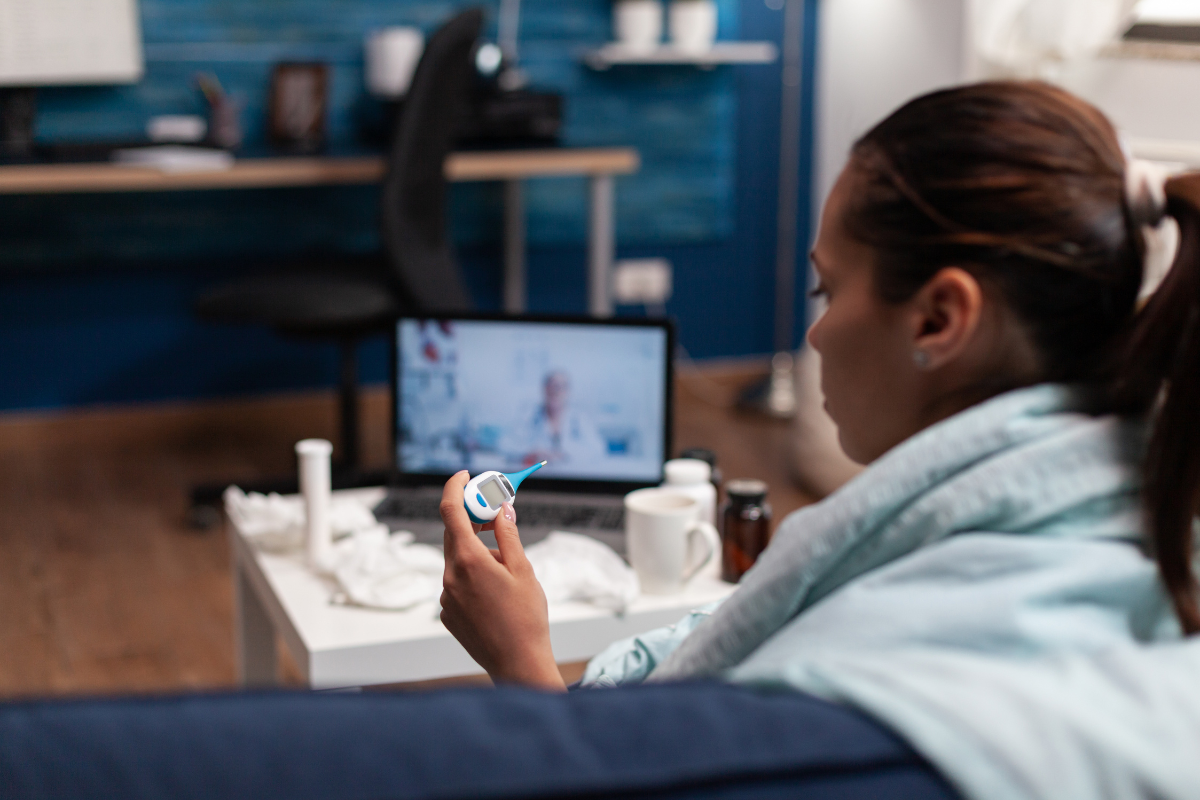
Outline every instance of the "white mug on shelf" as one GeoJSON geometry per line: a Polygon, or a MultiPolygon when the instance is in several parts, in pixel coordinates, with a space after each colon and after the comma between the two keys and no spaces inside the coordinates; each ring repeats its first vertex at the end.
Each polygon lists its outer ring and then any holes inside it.
{"type": "Polygon", "coordinates": [[[643,592],[649,594],[670,594],[682,591],[686,583],[721,553],[720,538],[714,526],[698,519],[699,502],[695,499],[663,488],[648,488],[634,491],[625,496],[627,549],[631,565],[638,576],[643,592]]]}
{"type": "Polygon", "coordinates": [[[668,17],[668,29],[672,45],[681,51],[691,54],[703,54],[711,50],[716,37],[718,9],[714,0],[672,0],[669,6],[668,17]]]}
{"type": "Polygon", "coordinates": [[[365,41],[365,58],[364,71],[367,86],[372,95],[387,99],[396,99],[404,96],[407,92],[424,47],[424,37],[419,29],[410,27],[389,27],[374,32],[368,35],[365,41]]]}
{"type": "Polygon", "coordinates": [[[663,22],[663,8],[661,0],[616,0],[613,7],[613,17],[614,35],[617,41],[631,51],[642,53],[650,53],[658,47],[662,38],[663,22]]]}

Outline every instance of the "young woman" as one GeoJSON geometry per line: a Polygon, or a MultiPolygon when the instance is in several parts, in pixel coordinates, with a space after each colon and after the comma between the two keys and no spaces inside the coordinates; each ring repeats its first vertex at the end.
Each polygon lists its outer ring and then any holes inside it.
{"type": "MultiPolygon", "coordinates": [[[[1200,176],[1162,180],[1123,154],[1117,135],[1099,110],[1060,90],[1041,83],[989,83],[936,92],[908,103],[859,140],[827,203],[813,256],[827,310],[808,335],[823,359],[822,388],[846,453],[870,467],[830,498],[785,518],[760,562],[720,608],[612,647],[589,665],[585,685],[713,677],[750,685],[796,689],[859,706],[893,726],[970,794],[1007,789],[1021,797],[1032,784],[1048,791],[1108,758],[1108,787],[1148,787],[1165,796],[1197,777],[1175,769],[1180,746],[1200,747],[1200,643],[1186,638],[1200,631],[1192,524],[1200,494],[1200,176]],[[1177,221],[1182,239],[1172,269],[1143,305],[1146,232],[1168,217],[1177,221]],[[1153,725],[1166,718],[1179,723],[1159,742],[1153,725]],[[1120,744],[1137,728],[1141,750],[1120,744]],[[1151,689],[1178,688],[1168,703],[1151,689]],[[1055,757],[1029,750],[1032,736],[1055,757]]],[[[442,511],[447,530],[442,620],[495,680],[562,691],[549,642],[545,600],[523,554],[511,506],[496,522],[497,552],[482,546],[461,507],[465,472],[448,481],[442,511]]]]}

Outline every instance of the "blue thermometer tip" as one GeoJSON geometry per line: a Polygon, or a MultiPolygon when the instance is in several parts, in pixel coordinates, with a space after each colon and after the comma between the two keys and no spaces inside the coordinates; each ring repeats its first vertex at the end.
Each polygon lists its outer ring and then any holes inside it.
{"type": "Polygon", "coordinates": [[[543,461],[519,472],[506,475],[515,491],[520,486],[521,482],[531,474],[547,464],[547,461],[543,461]]]}

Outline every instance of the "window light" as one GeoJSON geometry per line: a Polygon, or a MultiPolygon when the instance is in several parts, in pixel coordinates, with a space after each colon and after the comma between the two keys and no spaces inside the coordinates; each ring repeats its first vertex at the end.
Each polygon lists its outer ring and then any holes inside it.
{"type": "Polygon", "coordinates": [[[1135,21],[1140,24],[1187,25],[1200,24],[1200,0],[1142,0],[1135,9],[1134,14],[1135,21]]]}
{"type": "Polygon", "coordinates": [[[1200,43],[1200,0],[1143,0],[1136,7],[1133,14],[1133,24],[1122,37],[1127,40],[1192,43],[1200,43]]]}

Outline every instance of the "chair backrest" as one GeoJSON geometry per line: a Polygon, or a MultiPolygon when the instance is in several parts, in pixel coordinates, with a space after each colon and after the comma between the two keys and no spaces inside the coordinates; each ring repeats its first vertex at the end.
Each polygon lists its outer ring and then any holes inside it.
{"type": "Polygon", "coordinates": [[[415,310],[444,311],[468,310],[472,305],[460,271],[453,256],[447,230],[447,197],[444,164],[463,116],[467,113],[474,79],[473,51],[481,30],[484,16],[482,8],[474,8],[461,12],[431,35],[416,69],[391,144],[387,172],[382,186],[381,231],[385,253],[403,302],[415,310]]]}

